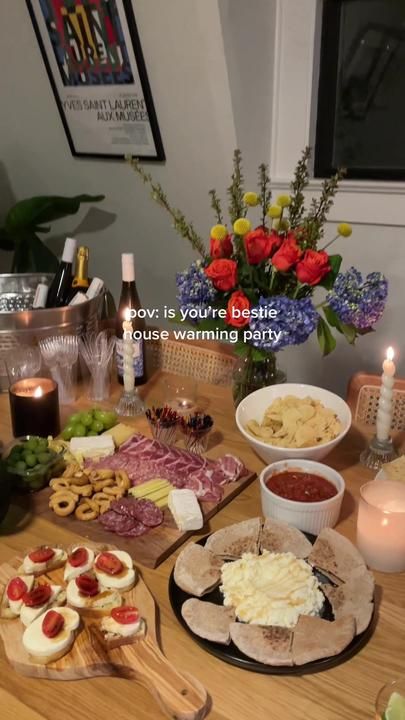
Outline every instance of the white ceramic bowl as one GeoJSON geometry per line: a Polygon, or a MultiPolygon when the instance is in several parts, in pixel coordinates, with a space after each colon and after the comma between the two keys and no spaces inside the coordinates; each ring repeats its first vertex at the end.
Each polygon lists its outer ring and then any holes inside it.
{"type": "Polygon", "coordinates": [[[266,387],[253,392],[242,400],[236,410],[235,419],[239,430],[258,455],[267,463],[292,458],[314,460],[319,460],[323,458],[340,442],[350,429],[352,418],[350,409],[346,402],[337,395],[329,391],[315,386],[295,383],[286,383],[266,387]],[[342,430],[336,438],[321,445],[302,448],[285,448],[271,445],[256,438],[245,429],[246,423],[250,420],[254,419],[261,423],[265,411],[274,400],[288,395],[293,395],[300,398],[310,397],[321,402],[324,406],[334,412],[342,423],[342,430]]]}
{"type": "Polygon", "coordinates": [[[338,521],[345,489],[345,482],[341,475],[336,471],[328,466],[318,462],[300,459],[295,460],[285,460],[273,463],[263,470],[259,479],[260,483],[262,510],[264,516],[282,521],[303,531],[317,535],[324,527],[334,527],[338,521]],[[266,486],[266,481],[272,475],[287,471],[291,469],[298,470],[318,475],[332,482],[338,490],[337,494],[331,498],[318,502],[302,502],[285,499],[274,493],[266,486]]]}

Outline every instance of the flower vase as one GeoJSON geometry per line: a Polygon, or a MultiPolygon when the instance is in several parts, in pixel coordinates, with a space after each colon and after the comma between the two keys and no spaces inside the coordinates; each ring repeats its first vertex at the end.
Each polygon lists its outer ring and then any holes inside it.
{"type": "Polygon", "coordinates": [[[234,404],[236,408],[244,397],[259,389],[268,386],[286,382],[286,374],[281,370],[277,368],[276,353],[270,352],[263,358],[258,359],[254,359],[252,351],[247,353],[244,357],[238,359],[233,374],[233,384],[232,388],[234,404]]]}

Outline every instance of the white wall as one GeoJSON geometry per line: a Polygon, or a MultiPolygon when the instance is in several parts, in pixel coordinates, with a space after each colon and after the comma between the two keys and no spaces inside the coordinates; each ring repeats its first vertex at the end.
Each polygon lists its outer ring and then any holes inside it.
{"type": "MultiPolygon", "coordinates": [[[[207,192],[213,185],[221,191],[228,183],[233,148],[238,146],[244,151],[247,182],[254,183],[257,164],[270,156],[274,14],[275,0],[257,0],[253,4],[238,0],[133,0],[135,12],[167,158],[166,165],[151,164],[147,167],[163,185],[170,199],[191,218],[203,236],[213,222],[207,192]]],[[[91,273],[103,276],[115,295],[120,291],[120,253],[132,249],[136,255],[139,290],[144,306],[175,304],[175,272],[185,267],[193,257],[193,251],[174,232],[165,213],[150,200],[144,186],[123,162],[75,159],[71,156],[24,1],[14,0],[0,5],[0,63],[13,70],[2,74],[0,124],[0,218],[14,199],[37,194],[105,193],[107,199],[87,217],[84,209],[78,216],[53,225],[60,244],[66,233],[74,234],[91,248],[91,273]],[[14,37],[18,27],[19,43],[14,37]]],[[[333,356],[322,362],[314,343],[287,351],[279,358],[290,379],[317,382],[342,390],[352,372],[359,369],[378,370],[382,350],[391,342],[405,350],[402,313],[403,295],[401,272],[405,257],[404,228],[356,226],[354,236],[345,242],[345,265],[356,264],[365,270],[382,269],[392,281],[388,311],[376,334],[361,339],[355,351],[342,342],[333,356]]],[[[8,258],[0,257],[3,271],[8,258]]]]}

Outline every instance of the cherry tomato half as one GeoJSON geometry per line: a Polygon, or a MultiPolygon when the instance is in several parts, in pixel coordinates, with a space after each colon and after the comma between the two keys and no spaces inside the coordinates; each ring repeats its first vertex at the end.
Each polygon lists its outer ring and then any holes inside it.
{"type": "Polygon", "coordinates": [[[99,584],[97,578],[93,577],[89,575],[83,574],[75,579],[76,584],[81,594],[87,596],[91,597],[97,595],[99,591],[99,584]]]}
{"type": "Polygon", "coordinates": [[[44,546],[37,549],[29,553],[28,557],[29,557],[32,562],[37,563],[44,563],[49,561],[55,555],[55,551],[52,548],[44,546]]]}
{"type": "Polygon", "coordinates": [[[62,630],[64,626],[65,622],[63,615],[54,610],[49,610],[45,615],[42,622],[42,630],[45,636],[49,638],[53,638],[57,636],[62,630]]]}
{"type": "Polygon", "coordinates": [[[52,593],[51,586],[47,584],[39,585],[31,591],[24,594],[23,599],[24,604],[29,607],[38,607],[48,602],[50,598],[52,593]]]}
{"type": "Polygon", "coordinates": [[[27,592],[28,588],[25,582],[19,577],[14,577],[16,578],[11,579],[7,586],[7,596],[9,600],[13,601],[17,601],[21,599],[26,592],[27,592]]]}
{"type": "Polygon", "coordinates": [[[77,547],[71,554],[68,559],[68,562],[74,567],[79,567],[85,564],[88,560],[88,550],[84,547],[77,547]]]}
{"type": "Polygon", "coordinates": [[[116,555],[110,552],[103,552],[97,557],[96,564],[96,568],[101,571],[107,574],[112,575],[116,575],[120,573],[124,568],[123,564],[116,555]]]}
{"type": "Polygon", "coordinates": [[[117,622],[125,625],[134,623],[139,620],[139,612],[137,608],[133,606],[122,606],[111,609],[111,617],[117,622]]]}

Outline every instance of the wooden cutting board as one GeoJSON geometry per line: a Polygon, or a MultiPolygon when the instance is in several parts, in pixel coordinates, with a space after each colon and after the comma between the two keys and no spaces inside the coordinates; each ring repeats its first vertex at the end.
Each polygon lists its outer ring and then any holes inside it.
{"type": "MultiPolygon", "coordinates": [[[[75,534],[98,543],[113,543],[117,548],[128,551],[136,562],[150,568],[155,568],[188,538],[193,533],[178,531],[170,512],[166,507],[164,514],[164,523],[156,528],[152,528],[149,532],[142,536],[134,538],[121,537],[104,529],[102,525],[97,520],[84,522],[76,519],[74,515],[63,517],[57,516],[48,506],[49,497],[52,491],[49,487],[32,495],[33,510],[49,521],[61,526],[75,534]]],[[[222,500],[218,503],[211,502],[201,503],[205,524],[200,534],[207,534],[207,521],[212,517],[255,479],[256,473],[249,472],[239,480],[225,486],[222,500]]]]}
{"type": "MultiPolygon", "coordinates": [[[[91,625],[98,621],[91,619],[82,619],[81,629],[69,653],[57,661],[46,665],[34,664],[23,647],[22,638],[24,627],[18,618],[12,620],[0,619],[0,634],[8,661],[17,672],[25,676],[41,679],[66,680],[77,680],[99,676],[115,676],[134,680],[140,683],[150,691],[164,712],[171,718],[181,720],[200,720],[207,714],[209,707],[209,699],[205,688],[194,678],[186,673],[179,673],[165,657],[159,647],[156,635],[157,628],[156,607],[153,597],[138,572],[138,579],[134,589],[123,594],[125,604],[135,605],[146,622],[146,636],[135,643],[106,652],[91,631],[91,625]]],[[[15,575],[22,562],[22,557],[16,557],[11,562],[0,565],[0,599],[8,581],[15,575]]],[[[45,574],[42,579],[64,586],[63,575],[63,568],[45,574]]],[[[98,550],[107,549],[93,544],[88,543],[98,550]]]]}

